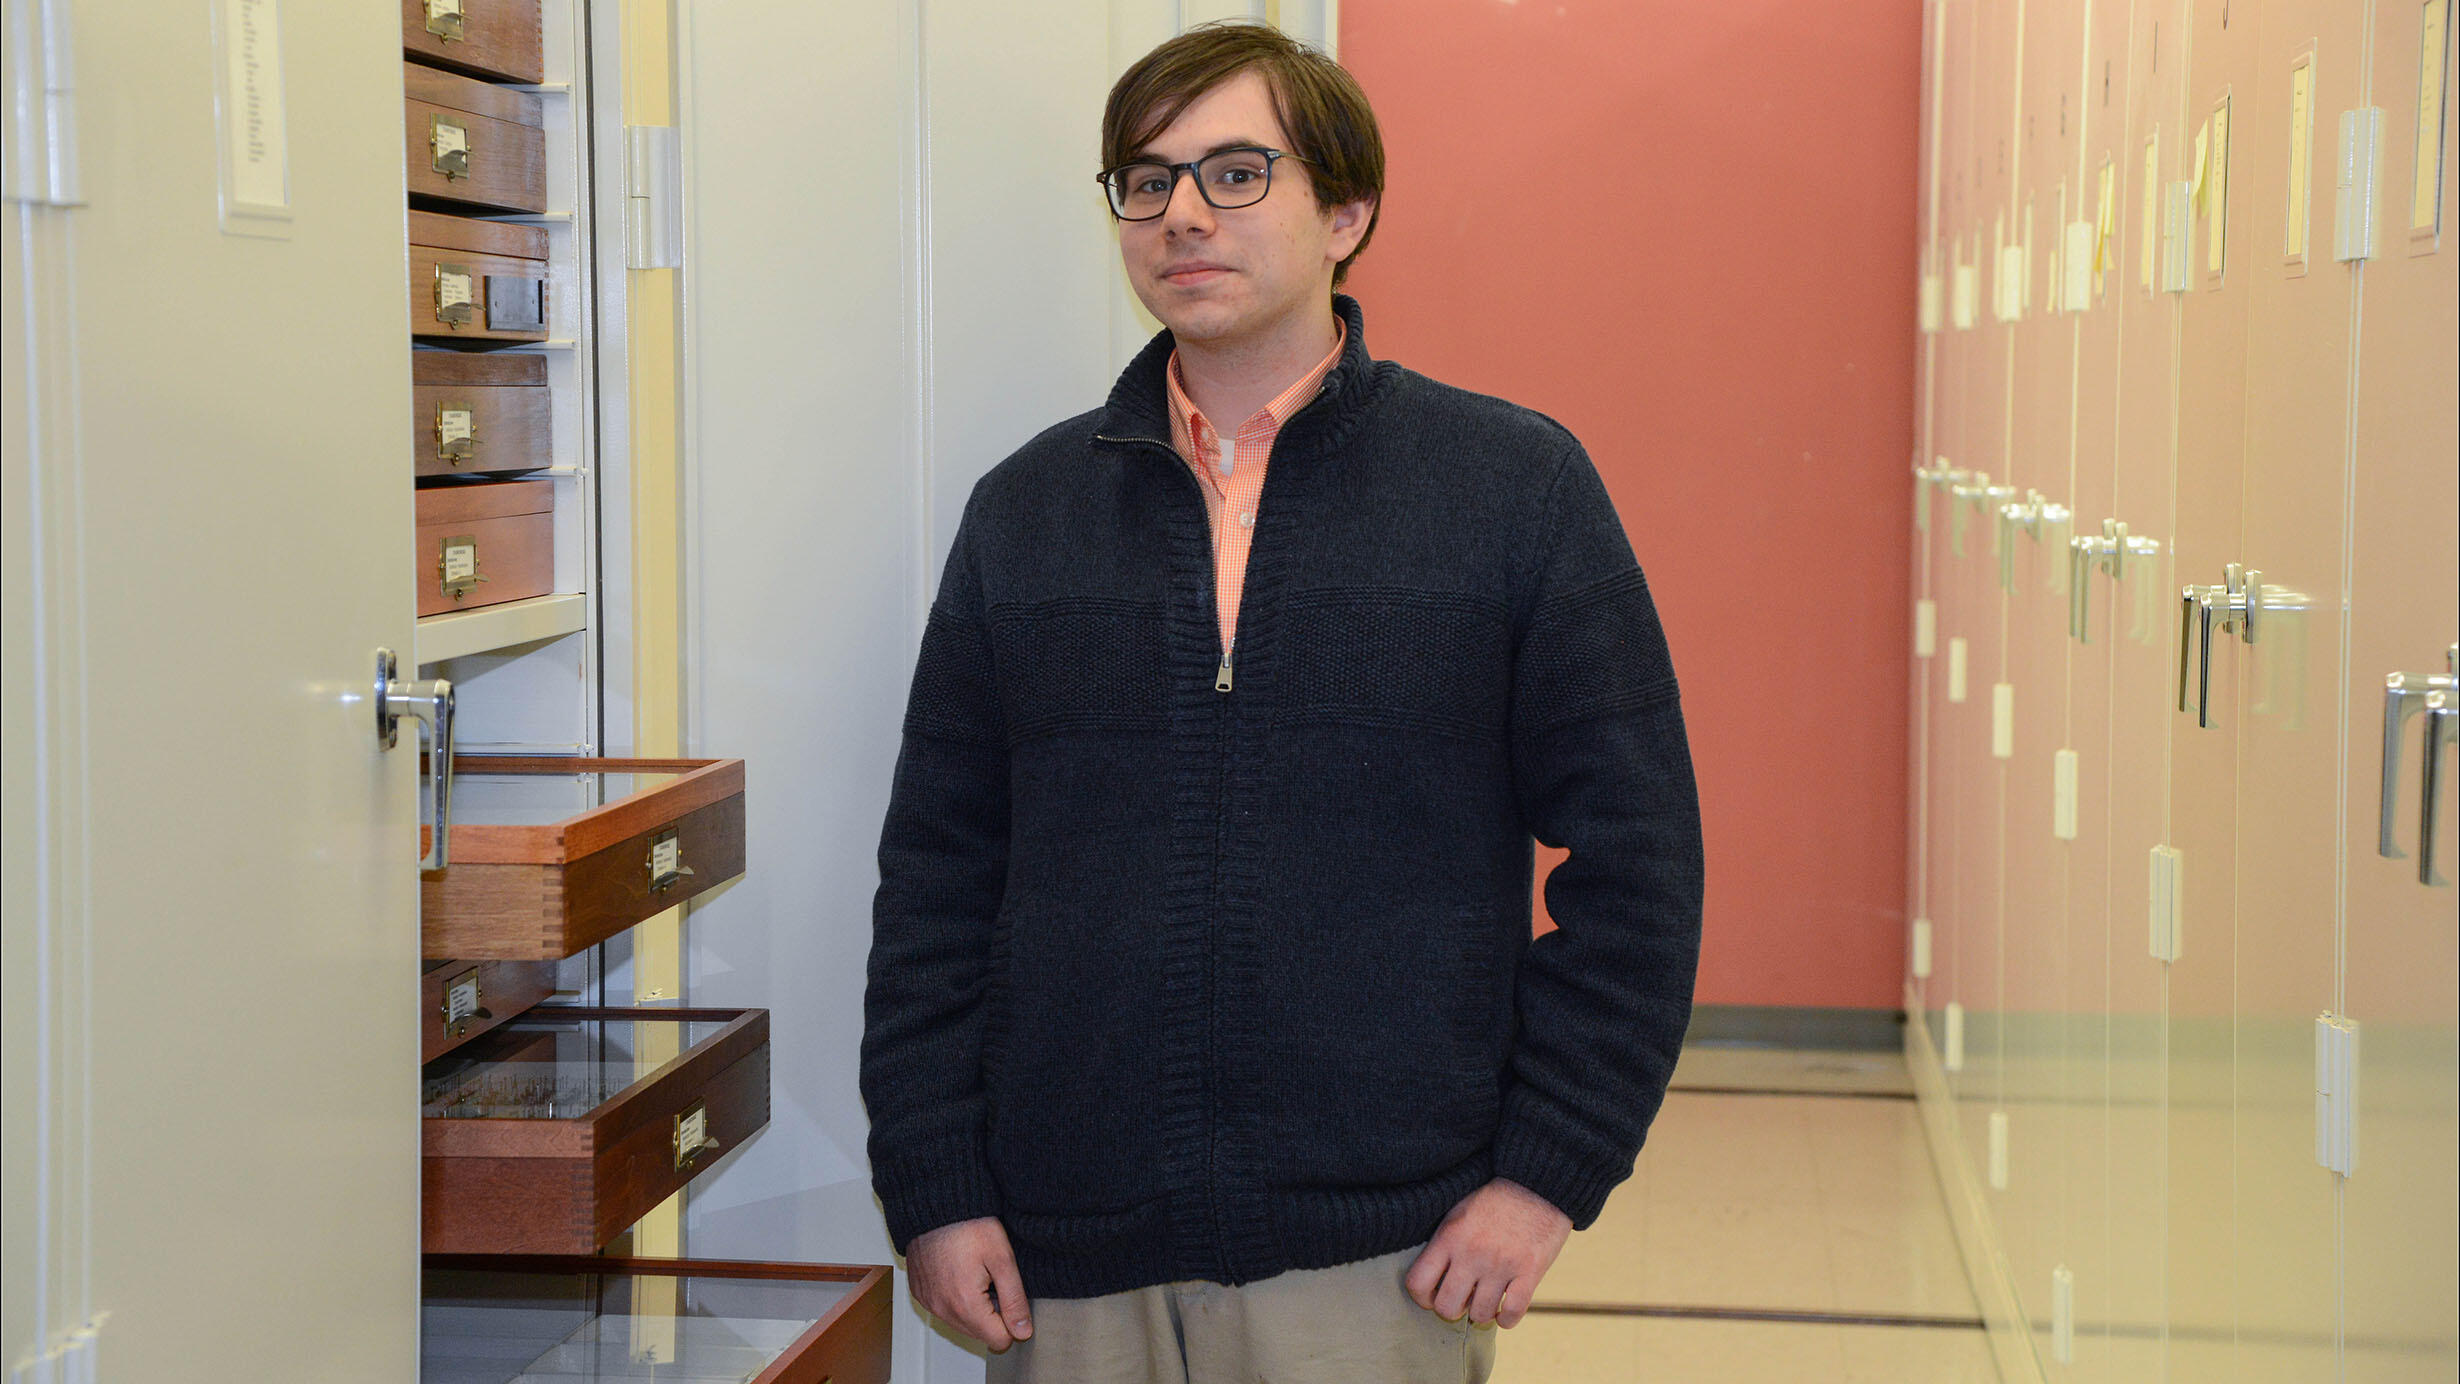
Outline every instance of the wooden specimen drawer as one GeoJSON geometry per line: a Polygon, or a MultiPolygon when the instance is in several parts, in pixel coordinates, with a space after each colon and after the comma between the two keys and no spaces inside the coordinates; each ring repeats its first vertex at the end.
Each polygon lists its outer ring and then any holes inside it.
{"type": "Polygon", "coordinates": [[[404,56],[504,81],[539,85],[544,80],[541,0],[401,0],[404,56]]]}
{"type": "Polygon", "coordinates": [[[533,94],[412,63],[404,63],[406,180],[408,195],[491,211],[543,213],[546,207],[545,142],[539,98],[533,94]]]}
{"type": "Polygon", "coordinates": [[[746,869],[743,761],[456,756],[447,869],[422,876],[422,950],[427,957],[557,960],[570,956],[740,875],[746,869]]]}
{"type": "Polygon", "coordinates": [[[542,341],[548,339],[547,233],[540,227],[409,210],[409,300],[413,337],[433,342],[482,346],[493,343],[542,341]]]}
{"type": "Polygon", "coordinates": [[[417,614],[427,616],[548,594],[553,588],[553,484],[544,479],[429,486],[416,491],[417,614]]]}
{"type": "Polygon", "coordinates": [[[411,437],[415,476],[481,475],[504,476],[542,469],[553,462],[550,396],[545,356],[527,352],[472,352],[420,350],[412,353],[414,406],[411,437]]]}
{"type": "Polygon", "coordinates": [[[555,991],[556,965],[550,962],[462,961],[427,961],[422,970],[422,1062],[428,1062],[514,1018],[548,999],[555,991]]]}
{"type": "Polygon", "coordinates": [[[765,1125],[769,1116],[768,1012],[764,1010],[604,1009],[546,1006],[529,1012],[424,1067],[422,1078],[423,1246],[433,1252],[587,1254],[599,1249],[765,1125]]]}
{"type": "Polygon", "coordinates": [[[420,1384],[612,1384],[616,1381],[746,1381],[750,1384],[886,1384],[890,1377],[894,1280],[889,1266],[563,1256],[427,1255],[422,1280],[420,1384]]]}

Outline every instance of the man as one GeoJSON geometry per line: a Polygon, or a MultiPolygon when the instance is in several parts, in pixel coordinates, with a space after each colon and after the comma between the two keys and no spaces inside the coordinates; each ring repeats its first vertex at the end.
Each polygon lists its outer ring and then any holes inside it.
{"type": "Polygon", "coordinates": [[[1672,666],[1639,566],[1595,469],[1573,436],[1534,411],[1445,386],[1367,354],[1359,304],[1333,292],[1372,232],[1383,185],[1380,137],[1362,91],[1338,65],[1265,26],[1204,26],[1162,45],[1120,77],[1104,112],[1104,182],[1133,289],[1166,328],[1125,371],[1104,407],[1045,430],[977,483],[964,513],[920,650],[882,843],[862,1059],[875,1187],[920,1304],[991,1347],[993,1380],[1350,1384],[1487,1378],[1496,1328],[1516,1325],[1561,1247],[1629,1173],[1677,1058],[1696,976],[1702,875],[1696,799],[1672,666]],[[1570,849],[1546,887],[1556,931],[1531,941],[1532,836],[1570,849]]]}

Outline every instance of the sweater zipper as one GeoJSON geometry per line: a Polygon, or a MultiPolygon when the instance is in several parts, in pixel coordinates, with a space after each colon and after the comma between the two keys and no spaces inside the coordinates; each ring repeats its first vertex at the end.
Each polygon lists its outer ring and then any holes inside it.
{"type": "MultiPolygon", "coordinates": [[[[1218,693],[1230,693],[1233,689],[1233,653],[1236,639],[1234,633],[1223,649],[1213,689],[1218,693]]],[[[1122,444],[1140,444],[1159,448],[1169,454],[1178,465],[1183,475],[1186,469],[1184,461],[1173,446],[1158,439],[1135,437],[1119,437],[1097,434],[1096,440],[1122,444]]],[[[1206,519],[1209,546],[1218,568],[1218,536],[1209,505],[1205,504],[1201,488],[1197,497],[1206,519]]],[[[1197,484],[1193,476],[1187,475],[1188,484],[1197,484]]],[[[1217,583],[1214,589],[1218,608],[1219,592],[1217,583]]]]}

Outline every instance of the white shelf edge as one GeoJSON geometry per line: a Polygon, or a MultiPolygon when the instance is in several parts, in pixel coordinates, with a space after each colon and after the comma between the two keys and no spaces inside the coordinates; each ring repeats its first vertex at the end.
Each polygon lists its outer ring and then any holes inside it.
{"type": "Polygon", "coordinates": [[[530,225],[567,224],[575,222],[575,212],[566,210],[540,213],[511,213],[486,215],[473,218],[492,222],[530,225]]]}
{"type": "Polygon", "coordinates": [[[416,622],[415,661],[421,667],[444,661],[579,632],[587,627],[587,596],[579,593],[559,593],[466,611],[425,617],[416,622]]]}
{"type": "Polygon", "coordinates": [[[534,84],[510,83],[498,84],[512,90],[540,94],[555,94],[569,96],[572,91],[572,85],[569,81],[534,84]]]}

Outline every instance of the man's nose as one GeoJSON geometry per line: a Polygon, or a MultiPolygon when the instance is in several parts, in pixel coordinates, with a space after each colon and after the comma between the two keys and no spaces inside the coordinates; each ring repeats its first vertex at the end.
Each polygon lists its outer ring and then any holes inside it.
{"type": "Polygon", "coordinates": [[[1174,171],[1174,181],[1163,219],[1164,227],[1167,231],[1192,230],[1210,231],[1214,225],[1214,210],[1202,195],[1196,171],[1181,169],[1174,171]]]}

